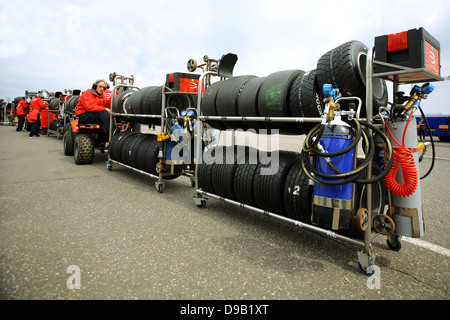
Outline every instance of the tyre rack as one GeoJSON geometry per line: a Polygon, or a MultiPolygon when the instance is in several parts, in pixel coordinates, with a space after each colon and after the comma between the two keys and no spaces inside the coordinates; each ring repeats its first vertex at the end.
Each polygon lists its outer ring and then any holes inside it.
{"type": "MultiPolygon", "coordinates": [[[[191,93],[185,92],[175,91],[169,88],[164,84],[162,87],[162,93],[161,118],[161,132],[162,134],[166,133],[166,120],[168,119],[167,112],[168,108],[167,107],[167,97],[171,95],[197,95],[197,93],[191,93]]],[[[165,185],[163,178],[163,170],[161,169],[159,174],[158,179],[155,183],[155,186],[158,192],[161,193],[163,192],[165,185]]],[[[192,187],[195,183],[195,170],[189,170],[182,169],[181,175],[188,176],[190,179],[192,187]]],[[[166,160],[165,154],[164,157],[160,158],[160,165],[162,169],[163,164],[166,160]]],[[[176,108],[179,115],[179,108],[174,107],[169,108],[176,108]]],[[[188,109],[192,109],[190,105],[190,100],[188,109]]]]}
{"type": "MultiPolygon", "coordinates": [[[[128,114],[126,113],[115,113],[113,110],[113,106],[114,98],[118,92],[119,88],[124,88],[128,90],[132,90],[135,89],[140,90],[140,88],[133,85],[134,81],[134,76],[128,77],[122,76],[115,73],[110,73],[110,81],[118,81],[118,85],[114,87],[113,91],[111,95],[111,104],[110,123],[109,136],[110,142],[113,136],[112,127],[113,122],[116,116],[137,117],[141,117],[156,118],[161,116],[155,115],[128,114]]],[[[115,160],[111,159],[109,152],[108,153],[107,170],[111,172],[113,163],[118,164],[122,166],[145,175],[158,179],[158,177],[146,172],[130,166],[115,160]]],[[[126,128],[129,126],[122,126],[122,128],[126,128]]]]}
{"type": "MultiPolygon", "coordinates": [[[[60,130],[55,130],[50,129],[50,123],[51,125],[50,118],[50,113],[56,114],[55,115],[55,120],[58,114],[60,114],[62,102],[63,101],[59,100],[58,111],[50,111],[52,110],[48,109],[48,120],[47,136],[50,136],[51,134],[55,134],[58,140],[60,140],[62,139],[62,135],[60,130]]],[[[59,127],[57,128],[59,129],[59,127]]]]}
{"type": "MultiPolygon", "coordinates": [[[[379,234],[374,233],[372,229],[372,185],[368,183],[366,196],[367,198],[366,204],[368,216],[368,224],[365,232],[363,241],[358,239],[342,235],[336,232],[331,230],[288,218],[250,205],[199,189],[197,176],[196,176],[194,202],[199,208],[205,208],[208,197],[219,200],[262,214],[293,224],[298,227],[307,229],[327,236],[331,238],[348,242],[364,247],[361,251],[357,252],[359,270],[364,274],[368,276],[373,274],[374,270],[369,268],[375,264],[375,254],[372,247],[372,240],[379,234]]],[[[379,62],[375,62],[381,64],[395,67],[401,70],[394,72],[373,75],[374,57],[374,47],[368,53],[368,57],[366,63],[366,103],[366,119],[359,118],[359,111],[355,117],[359,120],[366,120],[370,123],[373,124],[373,92],[372,81],[374,77],[387,76],[402,74],[421,72],[430,75],[431,81],[436,81],[441,80],[440,77],[435,77],[425,69],[415,69],[379,62]]],[[[300,118],[286,117],[260,117],[226,116],[201,116],[201,90],[205,77],[218,76],[222,76],[217,72],[208,71],[202,74],[199,81],[199,97],[197,107],[198,118],[199,120],[198,132],[202,132],[203,121],[208,120],[233,121],[253,121],[276,122],[321,122],[323,118],[298,117],[300,118]]],[[[372,160],[368,163],[367,178],[372,179],[372,160]]],[[[395,235],[390,235],[388,239],[392,243],[400,240],[395,238],[395,235]]],[[[200,142],[198,138],[197,145],[197,160],[199,157],[199,144],[200,142]]],[[[196,174],[198,173],[198,163],[196,163],[196,174]]],[[[394,83],[395,89],[400,84],[394,83]]]]}
{"type": "MultiPolygon", "coordinates": [[[[173,94],[179,94],[181,93],[172,91],[164,85],[162,87],[162,92],[161,115],[138,114],[118,113],[113,112],[113,99],[111,99],[111,124],[114,117],[119,116],[142,118],[161,118],[161,133],[166,133],[164,132],[166,117],[166,95],[173,94]]],[[[112,159],[108,154],[107,170],[112,171],[112,164],[115,163],[142,174],[150,177],[156,179],[155,187],[158,193],[162,193],[166,184],[163,179],[164,175],[163,170],[160,170],[159,175],[155,175],[136,168],[112,159]]],[[[113,98],[116,95],[118,88],[136,89],[141,90],[137,87],[132,85],[134,78],[114,74],[113,79],[120,82],[114,89],[112,94],[113,98]],[[126,84],[127,80],[129,84],[126,84]]],[[[184,171],[180,174],[190,176],[192,186],[194,177],[192,169],[188,171],[184,171]]],[[[109,136],[112,138],[111,125],[109,136]]],[[[122,126],[122,130],[126,130],[127,126],[122,126]]],[[[165,158],[160,158],[161,162],[165,161],[165,158]]],[[[184,91],[182,94],[186,94],[184,91]]]]}
{"type": "MultiPolygon", "coordinates": [[[[299,227],[307,229],[317,233],[325,235],[333,239],[336,239],[348,242],[363,247],[370,246],[371,237],[362,241],[358,239],[342,235],[334,231],[296,220],[283,216],[231,199],[201,190],[198,185],[198,179],[196,176],[194,203],[200,208],[204,208],[206,205],[206,201],[210,198],[223,201],[239,207],[244,208],[257,213],[267,215],[273,218],[287,222],[299,227]]],[[[302,122],[317,123],[322,121],[322,118],[306,117],[263,117],[231,116],[198,116],[199,121],[198,132],[202,132],[202,121],[207,120],[236,121],[252,121],[275,122],[302,122]]],[[[222,76],[216,72],[207,72],[202,74],[199,81],[199,90],[201,90],[203,83],[203,79],[207,76],[222,76]]],[[[197,107],[197,111],[199,115],[201,114],[201,102],[199,98],[197,107]]],[[[196,163],[196,175],[198,172],[198,163],[196,163]]],[[[197,146],[197,154],[200,150],[198,144],[197,146]]],[[[201,143],[199,138],[197,144],[201,143]]],[[[195,157],[199,159],[199,154],[195,157]]],[[[341,98],[345,100],[350,98],[341,98]]]]}

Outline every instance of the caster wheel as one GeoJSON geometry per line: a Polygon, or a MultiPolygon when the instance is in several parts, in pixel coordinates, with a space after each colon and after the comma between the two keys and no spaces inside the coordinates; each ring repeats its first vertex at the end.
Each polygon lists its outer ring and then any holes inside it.
{"type": "Polygon", "coordinates": [[[107,164],[107,169],[108,171],[112,171],[112,164],[107,164]]]}
{"type": "Polygon", "coordinates": [[[203,200],[202,199],[201,204],[197,205],[198,208],[202,209],[206,207],[206,202],[207,201],[203,200]]]}
{"type": "Polygon", "coordinates": [[[399,252],[400,251],[402,247],[401,242],[398,238],[394,246],[388,238],[387,242],[387,246],[388,246],[390,250],[397,252],[399,252]]]}
{"type": "Polygon", "coordinates": [[[395,224],[391,217],[388,217],[390,216],[383,214],[382,214],[375,216],[373,219],[373,226],[376,232],[380,234],[385,235],[387,236],[392,234],[394,232],[395,228],[395,224]]]}
{"type": "Polygon", "coordinates": [[[368,277],[372,276],[373,275],[375,271],[373,267],[372,269],[372,264],[371,266],[370,264],[366,271],[363,267],[362,267],[360,263],[358,263],[358,269],[360,272],[362,274],[368,277]]]}
{"type": "Polygon", "coordinates": [[[164,188],[162,185],[158,185],[157,187],[157,191],[158,193],[162,193],[164,188]]]}

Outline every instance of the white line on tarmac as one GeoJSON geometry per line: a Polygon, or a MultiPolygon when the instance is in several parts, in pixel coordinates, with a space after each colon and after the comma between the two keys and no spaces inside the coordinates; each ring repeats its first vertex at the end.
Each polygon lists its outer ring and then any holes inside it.
{"type": "Polygon", "coordinates": [[[402,240],[421,247],[432,251],[446,256],[450,258],[450,250],[445,248],[428,242],[415,238],[402,237],[402,240]]]}
{"type": "MultiPolygon", "coordinates": [[[[437,160],[443,160],[450,161],[450,158],[436,157],[434,158],[437,160]]],[[[424,158],[432,159],[432,156],[424,156],[424,158]]]]}

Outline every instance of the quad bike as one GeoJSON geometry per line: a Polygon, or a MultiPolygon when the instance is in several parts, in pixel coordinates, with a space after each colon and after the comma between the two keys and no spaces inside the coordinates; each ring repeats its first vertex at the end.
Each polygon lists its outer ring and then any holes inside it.
{"type": "Polygon", "coordinates": [[[99,149],[101,153],[105,152],[106,133],[103,124],[79,124],[77,119],[70,122],[65,131],[63,137],[63,142],[64,154],[68,156],[73,155],[75,164],[79,165],[92,163],[94,158],[94,153],[95,149],[99,149]]]}

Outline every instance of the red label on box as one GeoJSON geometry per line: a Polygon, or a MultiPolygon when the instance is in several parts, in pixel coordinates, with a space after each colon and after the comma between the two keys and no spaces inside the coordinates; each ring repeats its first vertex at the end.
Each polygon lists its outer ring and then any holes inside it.
{"type": "Polygon", "coordinates": [[[180,78],[180,91],[182,92],[186,92],[197,93],[198,91],[199,80],[198,79],[180,78]]]}
{"type": "Polygon", "coordinates": [[[431,45],[429,42],[425,41],[425,68],[430,71],[438,75],[440,75],[440,67],[439,54],[439,50],[431,45]]]}
{"type": "Polygon", "coordinates": [[[392,52],[405,50],[408,49],[408,31],[388,35],[388,52],[392,52]]]}

